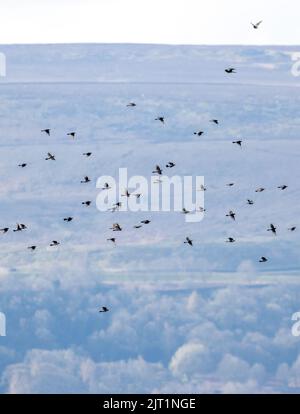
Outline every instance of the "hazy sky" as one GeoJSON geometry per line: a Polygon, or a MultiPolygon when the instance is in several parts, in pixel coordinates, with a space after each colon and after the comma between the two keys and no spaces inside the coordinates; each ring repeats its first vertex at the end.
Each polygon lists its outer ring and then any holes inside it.
{"type": "Polygon", "coordinates": [[[206,44],[300,44],[300,30],[299,26],[300,4],[299,0],[147,0],[1,0],[0,15],[0,43],[43,43],[86,42],[110,42],[206,44]],[[264,24],[256,31],[251,28],[250,21],[255,22],[262,19],[264,24]]]}

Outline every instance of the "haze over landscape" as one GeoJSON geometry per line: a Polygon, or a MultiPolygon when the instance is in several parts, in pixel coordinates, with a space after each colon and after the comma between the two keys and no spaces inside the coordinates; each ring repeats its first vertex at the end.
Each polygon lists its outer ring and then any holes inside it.
{"type": "Polygon", "coordinates": [[[299,338],[291,335],[292,314],[299,311],[299,231],[291,232],[287,228],[300,225],[298,210],[300,193],[299,78],[291,75],[292,57],[299,49],[293,46],[172,46],[147,45],[32,45],[2,46],[0,51],[7,56],[7,76],[0,79],[1,211],[0,227],[14,228],[17,222],[26,223],[28,230],[1,234],[0,309],[7,317],[7,336],[0,339],[1,392],[22,393],[205,392],[299,392],[299,338]],[[169,174],[205,176],[205,220],[195,224],[187,223],[181,213],[150,213],[100,212],[95,208],[97,178],[102,175],[117,177],[119,168],[127,166],[129,174],[150,177],[156,164],[163,166],[173,160],[176,165],[169,174]],[[109,229],[114,221],[123,224],[115,247],[107,242],[112,233],[109,229]],[[132,227],[145,218],[152,223],[137,230],[132,227]],[[267,231],[271,222],[277,224],[277,237],[267,231]],[[236,67],[237,74],[227,76],[223,68],[236,67]],[[235,222],[225,216],[231,208],[237,213],[235,222]],[[109,306],[109,314],[98,314],[98,307],[109,306]],[[186,236],[193,238],[194,247],[183,244],[186,236]],[[55,154],[56,162],[45,161],[48,152],[55,154]],[[83,186],[80,181],[87,174],[92,180],[83,186]],[[157,116],[165,116],[165,125],[154,121],[157,116]],[[231,143],[238,138],[244,140],[241,148],[231,143]],[[83,200],[93,200],[89,209],[81,205],[83,200]],[[53,249],[48,244],[57,239],[61,244],[53,249]],[[43,128],[51,128],[51,136],[40,133],[43,128]],[[75,218],[70,224],[62,221],[67,215],[75,218]],[[237,240],[232,244],[224,242],[230,235],[237,240]],[[269,257],[268,263],[258,263],[261,256],[269,257]],[[215,117],[220,121],[218,126],[208,122],[215,117]],[[206,132],[200,137],[193,134],[199,129],[206,132]],[[65,134],[76,130],[75,140],[65,134]],[[31,252],[26,248],[37,244],[37,251],[31,252]],[[138,106],[128,109],[127,102],[135,102],[138,106]],[[284,192],[276,187],[284,184],[289,186],[284,192]],[[254,192],[259,187],[267,188],[262,194],[254,192]],[[93,153],[89,159],[81,155],[88,151],[93,153]],[[28,163],[25,169],[17,166],[22,162],[28,163]],[[247,205],[248,198],[254,200],[254,205],[247,205]]]}

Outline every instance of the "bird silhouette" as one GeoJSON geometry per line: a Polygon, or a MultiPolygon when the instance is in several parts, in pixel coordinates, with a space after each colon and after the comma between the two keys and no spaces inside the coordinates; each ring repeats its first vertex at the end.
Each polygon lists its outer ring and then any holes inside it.
{"type": "Polygon", "coordinates": [[[92,154],[92,152],[87,152],[82,154],[85,155],[83,156],[90,157],[92,154]]]}
{"type": "Polygon", "coordinates": [[[88,201],[90,200],[83,202],[82,201],[82,205],[90,206],[92,202],[93,201],[88,201]]]}
{"type": "Polygon", "coordinates": [[[191,212],[189,211],[185,208],[184,209],[183,207],[181,212],[184,214],[188,214],[191,212]]]}
{"type": "Polygon", "coordinates": [[[229,183],[225,185],[231,187],[234,186],[234,183],[229,183]]]}
{"type": "Polygon", "coordinates": [[[197,131],[199,132],[194,132],[194,135],[200,136],[204,134],[204,131],[197,131]]]}
{"type": "Polygon", "coordinates": [[[55,155],[53,155],[49,152],[47,153],[48,157],[46,158],[44,159],[46,160],[55,160],[55,155]]]}
{"type": "Polygon", "coordinates": [[[111,209],[108,209],[113,212],[114,212],[120,209],[120,208],[122,204],[121,202],[117,202],[116,205],[115,203],[111,209]]]}
{"type": "Polygon", "coordinates": [[[49,137],[50,135],[50,131],[52,130],[48,129],[44,129],[40,131],[46,133],[49,137]]]}
{"type": "Polygon", "coordinates": [[[163,117],[159,117],[155,118],[156,121],[160,121],[163,125],[165,122],[165,118],[163,117]]]}
{"type": "Polygon", "coordinates": [[[26,167],[27,165],[27,163],[24,163],[17,165],[22,168],[26,167]]]}
{"type": "Polygon", "coordinates": [[[106,240],[109,241],[110,241],[115,244],[116,242],[116,238],[110,238],[106,240]]]}
{"type": "Polygon", "coordinates": [[[225,72],[229,74],[236,73],[236,72],[235,68],[231,68],[233,67],[225,69],[225,72]]]}
{"type": "Polygon", "coordinates": [[[268,260],[266,257],[262,256],[259,261],[261,263],[267,262],[268,260]]]}
{"type": "Polygon", "coordinates": [[[262,20],[260,21],[259,22],[255,24],[251,22],[251,26],[252,25],[254,29],[258,29],[258,28],[262,22],[262,20]]]}
{"type": "Polygon", "coordinates": [[[276,235],[276,227],[272,224],[270,224],[270,228],[268,229],[267,230],[267,231],[271,231],[272,233],[276,235]]]}
{"type": "Polygon", "coordinates": [[[105,313],[109,311],[110,310],[106,307],[104,306],[98,311],[101,313],[105,313]]]}
{"type": "Polygon", "coordinates": [[[8,232],[9,230],[10,229],[6,227],[1,229],[0,230],[3,234],[4,234],[8,232]]]}
{"type": "Polygon", "coordinates": [[[226,241],[226,242],[233,243],[235,242],[235,239],[231,237],[229,237],[226,241]]]}
{"type": "Polygon", "coordinates": [[[284,190],[289,187],[286,185],[280,185],[282,186],[278,186],[277,188],[283,190],[284,190]]]}
{"type": "Polygon", "coordinates": [[[141,228],[143,226],[141,225],[134,225],[133,227],[137,229],[141,228]]]}
{"type": "Polygon", "coordinates": [[[67,135],[73,137],[71,138],[75,138],[76,132],[69,132],[71,133],[67,133],[67,135]]]}
{"type": "Polygon", "coordinates": [[[16,232],[21,231],[27,229],[27,226],[24,224],[18,224],[17,222],[17,228],[12,231],[16,232]]]}
{"type": "Polygon", "coordinates": [[[73,219],[73,217],[67,217],[63,219],[63,220],[67,222],[71,222],[73,219]]]}
{"type": "Polygon", "coordinates": [[[241,148],[242,144],[242,140],[236,140],[238,141],[234,141],[231,143],[239,145],[241,148]]]}
{"type": "Polygon", "coordinates": [[[124,194],[120,195],[123,197],[127,197],[128,199],[131,195],[128,190],[129,189],[126,189],[124,194]]]}
{"type": "Polygon", "coordinates": [[[227,213],[226,217],[230,217],[231,218],[235,221],[235,215],[236,215],[231,209],[228,214],[227,213]]]}
{"type": "Polygon", "coordinates": [[[151,172],[154,174],[162,175],[162,170],[159,165],[156,165],[155,170],[151,172]]]}
{"type": "Polygon", "coordinates": [[[201,206],[198,208],[199,213],[200,212],[206,212],[206,209],[201,206]]]}
{"type": "Polygon", "coordinates": [[[261,187],[257,189],[254,191],[258,193],[265,191],[265,188],[261,187]]]}
{"type": "Polygon", "coordinates": [[[126,106],[129,107],[134,107],[137,105],[133,102],[128,103],[126,106]]]}
{"type": "Polygon", "coordinates": [[[208,189],[202,184],[201,183],[199,190],[197,191],[205,191],[208,189]]]}
{"type": "Polygon", "coordinates": [[[53,240],[50,244],[51,247],[60,245],[60,242],[56,241],[57,240],[53,240]]]}
{"type": "Polygon", "coordinates": [[[81,180],[81,183],[87,183],[91,181],[88,176],[85,176],[83,180],[81,180]]]}
{"type": "Polygon", "coordinates": [[[294,226],[288,229],[288,230],[292,232],[296,230],[296,226],[294,226]]]}
{"type": "Polygon", "coordinates": [[[215,123],[217,125],[219,125],[219,121],[217,119],[214,119],[210,120],[210,122],[215,123]]]}
{"type": "Polygon", "coordinates": [[[122,230],[121,226],[117,223],[114,223],[110,229],[114,231],[122,231],[122,230]]]}
{"type": "Polygon", "coordinates": [[[252,205],[254,204],[254,201],[249,199],[247,200],[247,204],[252,205]]]}
{"type": "Polygon", "coordinates": [[[186,237],[186,241],[185,239],[184,244],[189,244],[187,245],[193,246],[193,241],[188,237],[186,237]]]}
{"type": "Polygon", "coordinates": [[[34,246],[30,246],[27,248],[33,251],[35,250],[37,246],[33,245],[34,246]]]}
{"type": "Polygon", "coordinates": [[[102,191],[103,190],[111,189],[111,188],[107,182],[106,184],[105,182],[104,187],[102,187],[102,191]]]}
{"type": "Polygon", "coordinates": [[[151,221],[147,219],[146,220],[142,220],[141,223],[144,224],[149,224],[151,221]]]}
{"type": "Polygon", "coordinates": [[[176,165],[175,164],[174,162],[168,162],[168,164],[166,164],[166,168],[172,168],[176,165]]]}

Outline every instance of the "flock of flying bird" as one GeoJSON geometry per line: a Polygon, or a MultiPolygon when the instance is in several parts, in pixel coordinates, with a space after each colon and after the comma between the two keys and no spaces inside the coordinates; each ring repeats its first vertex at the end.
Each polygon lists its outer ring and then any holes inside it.
{"type": "MultiPolygon", "coordinates": [[[[161,182],[160,177],[164,170],[157,164],[153,172],[152,173],[158,176],[157,183],[161,182]]],[[[22,223],[17,223],[16,227],[12,232],[20,232],[26,230],[27,226],[22,223]]],[[[110,229],[114,232],[122,231],[122,226],[118,223],[113,223],[110,229]]],[[[130,196],[134,196],[138,198],[142,196],[142,194],[136,193],[131,193],[126,189],[123,196],[129,198],[130,196]]],[[[109,210],[113,212],[119,210],[122,205],[122,201],[119,201],[109,210]]],[[[137,229],[150,223],[150,220],[146,219],[133,227],[137,229]]],[[[276,227],[272,222],[267,230],[276,236],[276,227]]],[[[48,152],[45,160],[50,161],[55,161],[56,159],[54,154],[48,152]]],[[[235,221],[236,219],[236,214],[234,211],[230,210],[226,216],[235,221]]],[[[236,73],[236,69],[234,67],[230,67],[224,70],[228,74],[232,74],[236,73]]],[[[154,119],[162,124],[165,124],[165,116],[159,116],[154,119]]],[[[190,246],[193,246],[193,241],[190,237],[186,237],[184,243],[190,246]]],[[[51,128],[41,129],[41,132],[49,136],[51,135],[51,128]]],[[[232,143],[241,147],[243,142],[240,138],[232,142],[232,143]]],[[[138,105],[134,102],[129,102],[126,106],[132,109],[138,105]]],[[[92,180],[86,175],[80,183],[88,183],[92,180]]],[[[164,166],[167,168],[171,168],[175,167],[175,163],[171,161],[164,166]]],[[[54,240],[49,245],[53,247],[60,245],[60,241],[54,240]]],[[[66,134],[75,140],[76,135],[76,131],[70,132],[66,134]]],[[[204,131],[200,130],[193,133],[193,134],[200,137],[204,134],[204,131]]],[[[255,24],[251,23],[254,29],[258,29],[262,22],[260,21],[255,24]]],[[[82,201],[82,205],[90,206],[92,202],[91,200],[82,201]]],[[[263,255],[259,260],[260,263],[264,263],[269,260],[263,255]]],[[[276,187],[281,190],[285,190],[289,187],[286,184],[276,187]]],[[[99,311],[104,313],[110,310],[104,305],[99,311]]],[[[210,122],[216,125],[219,125],[219,119],[211,119],[210,122]]],[[[9,232],[9,227],[5,227],[0,230],[3,234],[9,232]]],[[[265,187],[261,187],[254,190],[258,193],[265,191],[265,187]]],[[[225,242],[232,243],[236,241],[233,237],[229,237],[225,242]]],[[[66,222],[70,222],[74,219],[70,216],[62,219],[66,222]]],[[[102,190],[109,190],[111,187],[106,182],[102,190]]],[[[116,237],[106,239],[116,245],[116,237]]],[[[37,249],[37,245],[32,245],[27,247],[32,251],[37,249]]],[[[21,168],[25,168],[28,164],[24,162],[17,165],[21,168]]],[[[86,157],[91,157],[92,152],[86,152],[82,155],[86,157]]],[[[205,191],[208,189],[202,185],[197,191],[205,191]]],[[[255,201],[248,199],[246,204],[253,205],[255,201]]],[[[182,211],[183,214],[193,213],[183,208],[182,211]]],[[[294,226],[287,229],[292,232],[296,230],[296,226],[294,226]]],[[[202,207],[199,207],[197,211],[203,212],[206,210],[202,207]]],[[[232,186],[235,184],[230,182],[227,186],[232,186]]]]}

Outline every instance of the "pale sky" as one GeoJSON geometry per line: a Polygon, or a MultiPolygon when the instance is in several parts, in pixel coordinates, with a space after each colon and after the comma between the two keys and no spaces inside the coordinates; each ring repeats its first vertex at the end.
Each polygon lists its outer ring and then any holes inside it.
{"type": "Polygon", "coordinates": [[[81,42],[120,43],[157,43],[180,44],[300,44],[300,0],[157,0],[1,0],[0,11],[0,43],[56,43],[81,42]],[[255,22],[264,20],[258,31],[251,28],[250,21],[255,22]]]}

